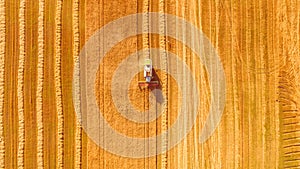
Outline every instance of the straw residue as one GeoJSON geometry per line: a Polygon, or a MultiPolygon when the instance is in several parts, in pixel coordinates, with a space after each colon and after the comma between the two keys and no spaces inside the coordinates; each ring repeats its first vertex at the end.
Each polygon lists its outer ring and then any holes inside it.
{"type": "Polygon", "coordinates": [[[19,17],[19,53],[18,74],[17,88],[18,106],[18,143],[17,160],[17,164],[19,169],[25,168],[24,167],[24,156],[25,136],[25,129],[24,108],[24,73],[25,53],[25,0],[21,0],[20,2],[19,17]]]}
{"type": "Polygon", "coordinates": [[[44,138],[43,133],[44,128],[43,127],[43,102],[42,97],[44,74],[43,67],[44,69],[44,0],[39,0],[39,5],[38,26],[38,53],[37,78],[37,93],[36,97],[37,113],[37,162],[38,168],[43,168],[44,164],[43,157],[43,142],[44,138]]]}
{"type": "MultiPolygon", "coordinates": [[[[75,69],[79,67],[79,47],[80,43],[79,28],[79,0],[74,0],[73,5],[73,47],[74,63],[74,67],[75,69]]],[[[75,137],[75,149],[74,153],[75,159],[75,168],[81,168],[81,164],[82,146],[82,137],[81,118],[77,116],[76,126],[75,137]]],[[[80,94],[78,90],[76,94],[80,94]]],[[[75,74],[75,77],[73,78],[78,78],[75,74]]],[[[77,105],[81,105],[79,104],[74,104],[77,105]]],[[[80,108],[76,109],[79,110],[80,110],[80,108]]]]}
{"type": "Polygon", "coordinates": [[[58,0],[57,2],[56,11],[56,38],[55,43],[56,47],[55,56],[55,81],[56,99],[57,119],[58,126],[57,149],[57,168],[63,168],[63,148],[64,134],[63,136],[64,128],[64,117],[62,109],[62,90],[61,85],[62,87],[61,80],[61,36],[62,36],[61,32],[62,28],[61,29],[62,7],[62,0],[58,0]]]}

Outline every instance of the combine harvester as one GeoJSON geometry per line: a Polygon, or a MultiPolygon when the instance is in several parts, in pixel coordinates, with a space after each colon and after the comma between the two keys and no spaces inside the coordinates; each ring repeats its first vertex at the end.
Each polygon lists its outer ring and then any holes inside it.
{"type": "Polygon", "coordinates": [[[144,63],[144,75],[145,81],[139,81],[139,87],[146,87],[150,88],[151,87],[155,87],[159,86],[159,82],[157,81],[152,81],[153,77],[153,72],[152,74],[153,70],[152,61],[151,59],[146,59],[144,63]]]}

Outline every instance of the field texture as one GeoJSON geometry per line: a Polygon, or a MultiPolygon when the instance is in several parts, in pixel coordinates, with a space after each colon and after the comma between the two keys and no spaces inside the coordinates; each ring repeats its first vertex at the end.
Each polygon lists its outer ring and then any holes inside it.
{"type": "MultiPolygon", "coordinates": [[[[238,168],[300,168],[300,1],[294,0],[125,0],[0,0],[0,168],[29,168],[83,168],[100,169],[120,168],[124,169],[159,168],[163,169],[238,168]],[[97,72],[93,90],[101,113],[106,121],[115,131],[132,138],[144,138],[153,137],[168,130],[176,121],[182,107],[198,113],[195,123],[186,137],[170,150],[149,157],[149,143],[145,142],[144,157],[134,158],[121,156],[105,150],[85,132],[75,112],[75,103],[73,99],[73,73],[80,58],[81,49],[95,32],[111,22],[131,14],[144,13],[145,16],[140,24],[131,26],[140,28],[147,32],[151,27],[147,12],[167,13],[182,18],[191,23],[205,34],[217,52],[223,67],[226,80],[217,84],[226,83],[226,95],[225,106],[221,120],[213,134],[204,143],[198,142],[202,129],[208,116],[212,100],[211,80],[207,69],[193,50],[174,38],[163,35],[167,29],[166,18],[159,17],[157,26],[163,31],[159,34],[146,33],[129,37],[117,43],[104,57],[97,72]],[[116,71],[126,58],[140,50],[151,48],[163,49],[177,55],[187,66],[194,77],[197,87],[192,89],[192,79],[185,74],[184,67],[169,62],[167,52],[162,52],[157,58],[147,51],[142,55],[137,55],[135,62],[118,76],[114,77],[116,71]],[[155,90],[138,88],[138,81],[143,79],[140,64],[147,57],[153,58],[156,79],[160,81],[160,86],[155,90]],[[146,123],[138,123],[121,116],[119,110],[129,110],[127,105],[116,107],[118,100],[112,100],[114,93],[117,98],[127,97],[132,108],[141,112],[141,116],[150,117],[146,114],[155,111],[156,119],[146,123]],[[113,92],[112,86],[128,84],[128,96],[113,92]],[[195,90],[199,91],[198,105],[194,102],[184,102],[183,97],[192,100],[195,90]],[[172,69],[182,73],[179,77],[181,83],[167,71],[172,69]],[[126,81],[127,73],[134,69],[139,70],[130,81],[126,81]]],[[[181,132],[175,132],[160,138],[161,144],[155,145],[157,150],[172,144],[172,138],[182,137],[181,132]]],[[[99,140],[106,144],[110,143],[109,133],[99,133],[99,140]]],[[[189,32],[187,28],[177,32],[189,32]]],[[[120,149],[117,143],[114,148],[120,149]]]]}

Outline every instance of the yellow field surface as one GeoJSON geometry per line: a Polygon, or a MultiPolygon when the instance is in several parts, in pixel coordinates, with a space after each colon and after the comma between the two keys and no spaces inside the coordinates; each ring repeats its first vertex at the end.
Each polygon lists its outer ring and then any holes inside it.
{"type": "MultiPolygon", "coordinates": [[[[9,169],[18,168],[57,168],[126,169],[159,168],[163,169],[242,168],[265,169],[282,168],[300,168],[300,1],[294,0],[166,0],[6,0],[0,0],[0,167],[9,169]],[[155,106],[157,113],[161,112],[157,119],[147,123],[140,123],[129,120],[120,114],[119,109],[113,100],[112,83],[114,83],[114,74],[126,58],[139,50],[151,48],[163,49],[177,55],[185,63],[195,78],[199,95],[199,104],[189,111],[199,112],[192,129],[182,141],[170,150],[150,157],[146,155],[140,158],[124,157],[105,150],[86,133],[76,115],[73,93],[73,72],[80,57],[81,50],[89,39],[100,29],[109,23],[128,15],[149,12],[166,13],[186,20],[202,31],[212,44],[217,52],[223,67],[226,80],[226,95],[225,106],[221,120],[213,134],[203,144],[198,140],[212,104],[209,72],[193,50],[174,38],[156,34],[146,33],[124,39],[111,48],[99,65],[93,90],[104,120],[116,131],[131,138],[146,138],[153,137],[170,129],[178,117],[180,107],[186,103],[182,99],[188,90],[190,97],[194,96],[191,79],[184,73],[178,78],[186,80],[180,85],[173,76],[167,73],[168,69],[184,69],[168,63],[168,54],[162,54],[154,62],[159,64],[160,69],[155,70],[156,78],[160,80],[160,89],[164,102],[158,101],[154,105],[149,99],[154,90],[138,88],[138,81],[143,79],[141,70],[128,83],[128,100],[133,108],[146,113],[152,111],[151,107],[155,106]]],[[[162,145],[157,145],[156,149],[170,145],[173,138],[182,137],[179,131],[161,139],[162,145]]],[[[151,28],[151,23],[146,16],[138,26],[147,30],[151,28]]],[[[99,133],[99,140],[107,144],[111,141],[108,133],[99,133]]],[[[168,28],[165,18],[160,17],[157,26],[163,30],[168,28]]],[[[118,85],[125,84],[126,72],[118,78],[118,85]]],[[[142,62],[146,56],[137,56],[137,62],[142,62]]],[[[128,70],[132,69],[141,65],[132,65],[128,70]]],[[[145,149],[149,148],[149,143],[145,142],[145,149]]],[[[123,97],[122,93],[118,93],[118,98],[123,97]]],[[[119,145],[113,145],[119,150],[119,145]]],[[[190,30],[176,30],[182,32],[190,30]]]]}

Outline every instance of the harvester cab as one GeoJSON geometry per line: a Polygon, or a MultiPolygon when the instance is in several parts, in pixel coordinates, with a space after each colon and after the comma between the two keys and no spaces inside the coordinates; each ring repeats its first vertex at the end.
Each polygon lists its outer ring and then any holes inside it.
{"type": "Polygon", "coordinates": [[[144,66],[144,76],[145,80],[143,81],[139,81],[139,86],[142,87],[155,87],[159,85],[159,82],[158,81],[154,81],[152,80],[153,78],[153,71],[152,60],[150,59],[145,59],[144,66]]]}

